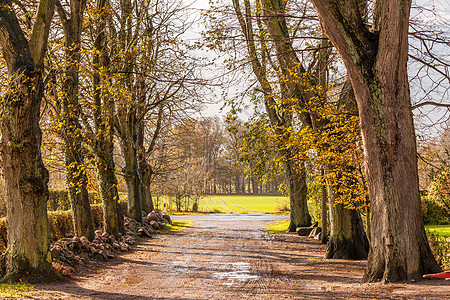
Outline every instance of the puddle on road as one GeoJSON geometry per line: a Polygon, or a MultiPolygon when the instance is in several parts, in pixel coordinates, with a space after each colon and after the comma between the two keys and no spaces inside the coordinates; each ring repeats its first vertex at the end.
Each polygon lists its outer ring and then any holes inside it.
{"type": "Polygon", "coordinates": [[[223,285],[232,286],[236,282],[245,282],[249,280],[254,280],[258,278],[258,276],[251,273],[251,268],[250,263],[244,262],[238,262],[234,263],[227,263],[221,264],[221,268],[225,271],[217,272],[212,273],[212,277],[226,282],[222,282],[223,285]]]}

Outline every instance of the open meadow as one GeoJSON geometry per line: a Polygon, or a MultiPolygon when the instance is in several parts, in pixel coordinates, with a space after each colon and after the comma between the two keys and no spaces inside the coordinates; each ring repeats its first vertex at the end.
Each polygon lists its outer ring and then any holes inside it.
{"type": "MultiPolygon", "coordinates": [[[[207,195],[199,199],[198,210],[199,212],[208,213],[267,213],[271,214],[276,213],[284,213],[289,211],[289,198],[284,196],[240,195],[207,195]]],[[[176,204],[174,199],[166,199],[167,210],[172,211],[176,211],[176,204]]],[[[192,202],[188,204],[186,210],[186,204],[182,205],[183,210],[191,212],[193,203],[192,202]]],[[[163,211],[163,200],[159,200],[157,207],[163,211]]]]}

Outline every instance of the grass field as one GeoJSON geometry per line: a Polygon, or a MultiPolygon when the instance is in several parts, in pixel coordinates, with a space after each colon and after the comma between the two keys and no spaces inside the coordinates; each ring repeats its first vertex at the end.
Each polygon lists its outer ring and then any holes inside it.
{"type": "Polygon", "coordinates": [[[446,237],[450,237],[450,225],[426,225],[425,228],[431,231],[433,231],[435,232],[441,236],[446,237]]]}
{"type": "Polygon", "coordinates": [[[190,220],[173,220],[172,224],[168,224],[167,227],[162,230],[162,232],[170,233],[182,230],[191,226],[194,222],[190,220]]]}
{"type": "MultiPolygon", "coordinates": [[[[199,211],[206,213],[279,213],[285,211],[285,207],[289,207],[289,198],[281,196],[264,196],[242,195],[215,195],[211,196],[206,196],[200,199],[199,204],[199,211]]],[[[175,203],[169,199],[166,199],[166,206],[168,211],[175,211],[176,209],[175,203]]],[[[160,199],[158,207],[159,209],[163,209],[163,200],[160,199]]],[[[188,211],[192,209],[192,205],[190,205],[188,211]]]]}
{"type": "Polygon", "coordinates": [[[275,213],[281,211],[289,202],[288,197],[276,196],[251,196],[243,195],[245,196],[237,195],[216,195],[203,198],[200,202],[199,210],[204,211],[231,213],[275,213]]]}
{"type": "Polygon", "coordinates": [[[288,219],[284,220],[283,220],[271,223],[267,225],[265,229],[266,229],[267,232],[276,233],[283,232],[287,232],[287,230],[289,226],[290,220],[288,219]]]}
{"type": "MultiPolygon", "coordinates": [[[[266,231],[269,232],[275,233],[282,232],[286,232],[289,225],[289,220],[284,220],[280,221],[274,222],[266,226],[266,231]]],[[[450,225],[426,225],[425,228],[431,231],[435,232],[441,236],[446,237],[450,237],[450,225]]]]}

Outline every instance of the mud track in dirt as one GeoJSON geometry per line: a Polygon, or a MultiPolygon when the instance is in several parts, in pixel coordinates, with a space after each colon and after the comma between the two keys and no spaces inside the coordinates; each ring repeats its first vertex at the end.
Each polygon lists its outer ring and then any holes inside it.
{"type": "MultiPolygon", "coordinates": [[[[134,251],[123,255],[118,259],[108,263],[95,273],[86,274],[64,283],[40,285],[29,296],[36,299],[425,299],[450,299],[450,281],[438,280],[424,280],[417,283],[397,284],[366,284],[361,282],[366,262],[321,259],[326,248],[317,241],[290,234],[269,234],[262,231],[266,223],[280,217],[243,215],[237,216],[191,216],[196,221],[192,227],[173,234],[158,235],[151,239],[142,240],[134,251]]],[[[177,219],[188,219],[185,215],[177,219]]]]}

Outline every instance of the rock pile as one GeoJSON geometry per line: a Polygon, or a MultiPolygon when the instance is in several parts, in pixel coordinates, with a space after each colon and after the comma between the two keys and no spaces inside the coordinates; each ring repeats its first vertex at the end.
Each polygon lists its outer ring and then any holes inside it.
{"type": "Polygon", "coordinates": [[[79,266],[87,266],[105,261],[114,258],[118,252],[127,252],[131,250],[131,246],[135,244],[137,237],[143,237],[150,238],[158,230],[163,229],[172,222],[170,216],[163,214],[160,210],[156,209],[148,214],[143,213],[143,224],[127,217],[124,218],[125,233],[115,236],[102,231],[101,229],[95,231],[95,237],[91,242],[85,237],[78,237],[76,236],[63,238],[52,244],[50,251],[54,267],[63,275],[69,275],[75,273],[75,268],[79,266]]]}

